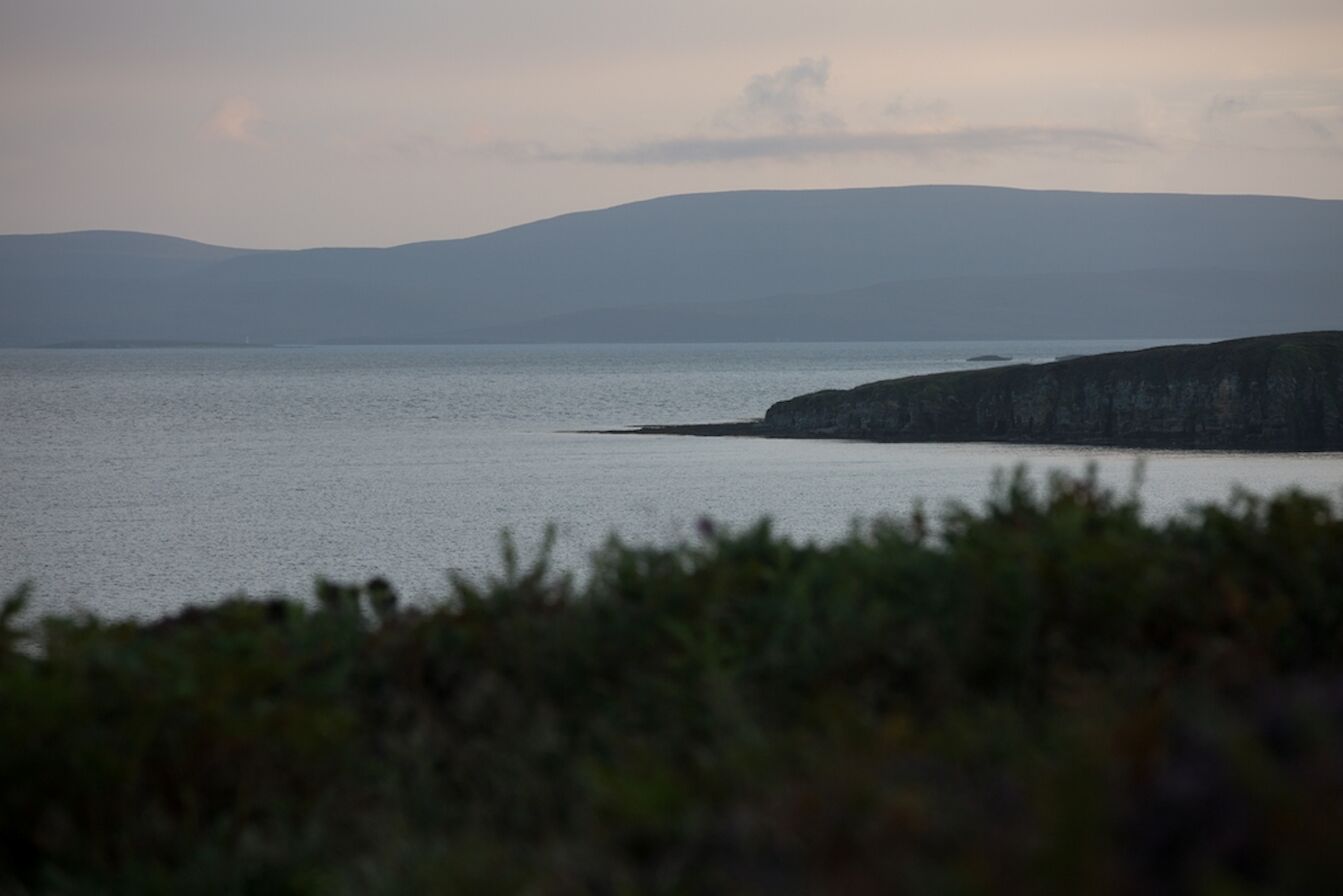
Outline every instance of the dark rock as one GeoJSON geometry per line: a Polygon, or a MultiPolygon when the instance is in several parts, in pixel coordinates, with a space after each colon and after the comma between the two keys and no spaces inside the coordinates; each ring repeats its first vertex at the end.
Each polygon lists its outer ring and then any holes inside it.
{"type": "Polygon", "coordinates": [[[755,434],[779,437],[812,437],[904,442],[990,441],[1150,447],[1298,451],[1343,450],[1343,330],[1240,339],[1205,345],[1186,345],[1082,357],[1063,362],[937,374],[871,383],[847,390],[825,390],[771,405],[755,434]]]}
{"type": "Polygon", "coordinates": [[[731,436],[768,436],[773,434],[765,428],[762,420],[698,424],[651,424],[630,428],[614,430],[598,430],[578,431],[588,434],[630,435],[683,435],[714,437],[731,436]]]}
{"type": "Polygon", "coordinates": [[[986,354],[968,358],[967,361],[974,362],[1000,362],[1013,360],[1011,357],[992,354],[986,354]]]}

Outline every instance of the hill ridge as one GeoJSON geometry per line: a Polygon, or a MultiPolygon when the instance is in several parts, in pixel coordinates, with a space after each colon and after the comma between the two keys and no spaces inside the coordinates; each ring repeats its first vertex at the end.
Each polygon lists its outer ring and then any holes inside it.
{"type": "MultiPolygon", "coordinates": [[[[829,295],[867,284],[972,276],[995,278],[1172,268],[1253,270],[1291,277],[1326,276],[1329,297],[1343,296],[1343,201],[1279,197],[1043,191],[953,185],[688,193],[569,213],[475,236],[378,248],[317,247],[297,250],[240,250],[189,241],[157,243],[157,249],[99,252],[99,237],[124,244],[123,232],[82,231],[64,235],[0,237],[0,340],[11,345],[99,339],[302,342],[387,339],[399,333],[433,333],[448,341],[478,341],[481,328],[509,327],[567,314],[695,301],[723,304],[790,293],[829,295]]],[[[1238,322],[1250,308],[1278,305],[1297,309],[1277,327],[1343,325],[1334,315],[1340,302],[1303,297],[1285,280],[1266,295],[1229,295],[1210,320],[1238,322]]],[[[1185,324],[1159,310],[1145,315],[1168,337],[1185,324]]],[[[995,307],[995,286],[973,301],[987,311],[995,307]]],[[[1247,318],[1239,332],[1263,331],[1261,323],[1247,318]]],[[[149,234],[144,240],[181,240],[149,234]]]]}

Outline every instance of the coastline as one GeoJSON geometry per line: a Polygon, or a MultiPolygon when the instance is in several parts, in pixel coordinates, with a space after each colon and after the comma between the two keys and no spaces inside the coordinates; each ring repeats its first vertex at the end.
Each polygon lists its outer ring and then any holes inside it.
{"type": "Polygon", "coordinates": [[[959,439],[880,436],[862,437],[850,435],[779,431],[767,428],[762,420],[696,424],[652,424],[620,429],[560,430],[561,433],[592,435],[675,436],[706,438],[724,437],[816,441],[837,441],[864,444],[902,444],[997,445],[1048,448],[1075,448],[1125,450],[1179,454],[1217,454],[1263,456],[1307,456],[1316,457],[1336,455],[1343,459],[1343,449],[1332,448],[1276,449],[1245,447],[1207,447],[1129,442],[1034,440],[997,438],[963,438],[959,439]]]}
{"type": "Polygon", "coordinates": [[[1097,355],[1040,364],[1014,364],[977,371],[952,371],[871,382],[848,389],[828,389],[774,402],[761,419],[699,424],[654,424],[607,432],[623,434],[829,439],[885,443],[999,443],[1021,445],[1071,445],[1128,449],[1228,450],[1261,453],[1329,453],[1343,451],[1343,332],[1326,331],[1247,338],[1203,345],[1181,345],[1097,355]]]}

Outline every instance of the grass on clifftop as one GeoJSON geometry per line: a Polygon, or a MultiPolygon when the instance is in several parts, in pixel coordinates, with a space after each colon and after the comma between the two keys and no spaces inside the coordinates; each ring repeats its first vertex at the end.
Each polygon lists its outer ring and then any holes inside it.
{"type": "Polygon", "coordinates": [[[1020,476],[1004,482],[983,510],[952,512],[935,537],[921,518],[880,523],[831,546],[798,545],[761,525],[670,547],[607,546],[582,589],[538,563],[484,583],[460,582],[433,607],[400,608],[387,585],[319,585],[316,602],[236,599],[150,624],[75,618],[26,619],[16,594],[0,619],[0,893],[140,894],[801,893],[1028,894],[1337,892],[1343,881],[1343,520],[1332,502],[1291,492],[1267,500],[1241,495],[1166,523],[1144,523],[1136,504],[1086,479],[1054,478],[1039,492],[1020,476]]]}

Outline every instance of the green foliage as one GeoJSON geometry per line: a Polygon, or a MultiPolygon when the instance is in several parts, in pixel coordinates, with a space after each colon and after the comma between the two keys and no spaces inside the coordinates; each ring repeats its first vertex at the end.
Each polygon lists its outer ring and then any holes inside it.
{"type": "Polygon", "coordinates": [[[1267,499],[1242,494],[1158,525],[1143,521],[1136,498],[1116,496],[1089,478],[1052,477],[1041,490],[1021,474],[1001,479],[982,510],[952,510],[934,527],[920,515],[866,525],[835,545],[796,544],[763,524],[733,533],[704,524],[700,541],[660,548],[609,543],[583,586],[548,571],[547,549],[527,568],[507,540],[503,576],[480,583],[459,580],[433,605],[405,606],[382,579],[361,587],[318,582],[314,602],[236,599],[148,624],[65,617],[24,623],[22,590],[0,612],[0,892],[67,893],[1160,893],[1331,892],[1343,876],[1343,520],[1330,501],[1291,492],[1267,499]]]}

